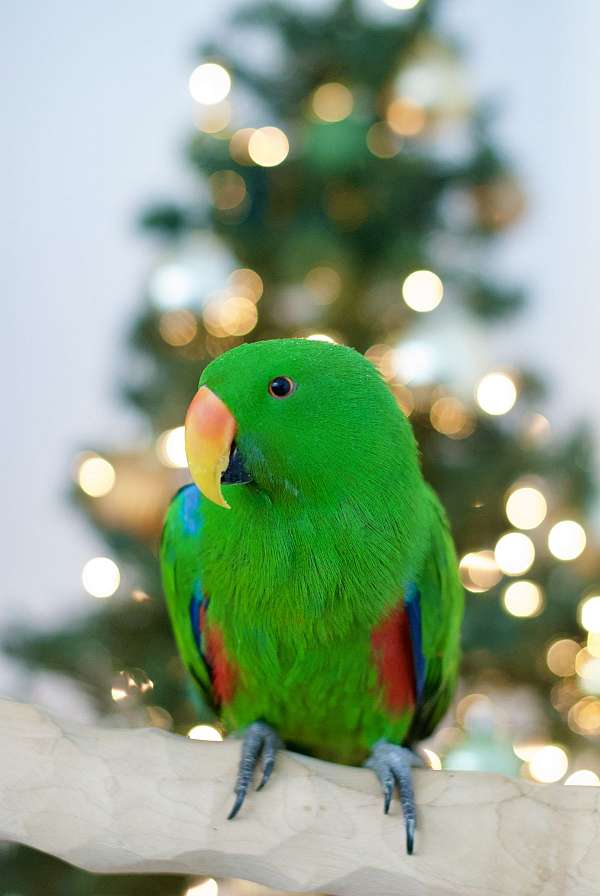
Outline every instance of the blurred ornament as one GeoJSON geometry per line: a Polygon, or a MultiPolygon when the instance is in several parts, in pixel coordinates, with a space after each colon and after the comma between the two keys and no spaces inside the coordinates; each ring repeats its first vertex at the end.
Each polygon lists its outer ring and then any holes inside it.
{"type": "Polygon", "coordinates": [[[165,256],[151,274],[148,284],[148,293],[151,301],[159,311],[168,311],[184,309],[193,310],[200,310],[206,305],[212,295],[226,286],[228,278],[236,266],[234,258],[227,247],[214,233],[207,231],[197,231],[165,256]]]}
{"type": "Polygon", "coordinates": [[[423,116],[423,126],[426,119],[436,123],[463,119],[468,114],[472,104],[466,73],[461,61],[450,47],[430,37],[420,39],[399,72],[393,84],[393,92],[396,97],[420,109],[423,116]]]}
{"type": "Polygon", "coordinates": [[[520,218],[525,208],[525,198],[519,182],[515,178],[507,177],[501,177],[484,184],[479,184],[472,187],[472,194],[475,205],[476,218],[480,226],[486,230],[500,230],[511,225],[520,218]]]}
{"type": "Polygon", "coordinates": [[[219,103],[225,99],[231,90],[231,77],[224,67],[216,63],[205,63],[196,67],[190,76],[188,85],[190,94],[195,101],[204,105],[213,105],[219,103]]]}

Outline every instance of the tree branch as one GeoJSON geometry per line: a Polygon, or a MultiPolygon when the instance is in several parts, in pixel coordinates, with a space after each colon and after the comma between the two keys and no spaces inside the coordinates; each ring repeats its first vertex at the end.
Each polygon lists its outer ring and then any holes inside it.
{"type": "Polygon", "coordinates": [[[238,819],[227,821],[239,751],[238,742],[212,743],[193,741],[154,729],[112,730],[62,722],[37,707],[0,699],[0,837],[37,848],[89,871],[123,873],[161,872],[241,877],[286,890],[322,891],[339,896],[455,896],[503,894],[517,896],[597,896],[600,884],[600,789],[534,785],[492,774],[415,771],[415,788],[420,817],[415,857],[405,856],[403,824],[398,803],[387,818],[382,814],[382,800],[374,776],[366,770],[339,766],[288,753],[281,754],[267,790],[250,796],[238,819]]]}

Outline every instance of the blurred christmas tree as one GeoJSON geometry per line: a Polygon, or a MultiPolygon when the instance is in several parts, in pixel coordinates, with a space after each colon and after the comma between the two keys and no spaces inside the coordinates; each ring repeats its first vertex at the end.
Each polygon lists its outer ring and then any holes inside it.
{"type": "MultiPolygon", "coordinates": [[[[557,442],[537,407],[544,393],[534,371],[493,369],[485,351],[486,328],[518,311],[523,301],[519,291],[484,275],[487,245],[519,216],[524,201],[518,184],[491,141],[488,115],[472,106],[456,48],[438,33],[433,0],[381,0],[380,13],[361,11],[353,0],[342,0],[334,9],[312,15],[270,2],[238,14],[230,48],[203,47],[189,83],[199,119],[187,154],[200,186],[187,205],[164,204],[148,209],[142,224],[161,247],[130,337],[131,351],[122,396],[145,417],[151,437],[144,446],[104,445],[77,458],[76,498],[106,540],[108,557],[91,560],[83,575],[85,589],[95,597],[111,597],[59,632],[13,632],[6,649],[30,668],[49,670],[75,679],[101,713],[131,724],[157,725],[185,733],[201,719],[175,651],[158,580],[157,547],[165,506],[186,477],[181,422],[203,366],[213,357],[245,340],[292,336],[342,341],[365,353],[381,372],[415,426],[426,473],[450,513],[469,597],[464,630],[464,676],[455,713],[430,744],[451,767],[492,768],[527,774],[538,780],[558,780],[575,768],[600,773],[600,760],[589,752],[600,736],[600,600],[592,588],[600,563],[581,526],[591,494],[589,442],[583,430],[557,442]]],[[[20,893],[50,892],[63,894],[183,892],[188,884],[178,879],[93,878],[42,856],[31,863],[24,849],[8,854],[4,882],[20,893]]]]}

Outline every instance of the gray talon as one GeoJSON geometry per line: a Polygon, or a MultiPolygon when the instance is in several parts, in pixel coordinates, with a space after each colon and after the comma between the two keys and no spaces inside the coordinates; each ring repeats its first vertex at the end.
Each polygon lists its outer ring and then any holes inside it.
{"type": "Polygon", "coordinates": [[[274,767],[277,750],[283,746],[278,734],[268,724],[261,722],[255,722],[245,731],[234,792],[236,796],[233,806],[228,816],[229,821],[237,815],[243,804],[249,788],[256,767],[260,759],[262,766],[262,779],[256,790],[261,790],[267,783],[274,767]]]}
{"type": "Polygon", "coordinates": [[[416,809],[411,774],[411,767],[424,765],[421,759],[411,748],[403,747],[380,740],[375,745],[365,765],[376,773],[382,787],[384,798],[384,812],[388,814],[394,786],[396,784],[399,794],[405,822],[407,854],[412,855],[414,846],[414,835],[416,827],[416,809]]]}

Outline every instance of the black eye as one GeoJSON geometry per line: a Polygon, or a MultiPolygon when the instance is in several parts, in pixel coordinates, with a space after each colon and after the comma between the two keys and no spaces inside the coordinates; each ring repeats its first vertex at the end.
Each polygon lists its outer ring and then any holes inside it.
{"type": "Polygon", "coordinates": [[[296,387],[296,385],[289,377],[281,376],[273,379],[269,385],[269,394],[276,398],[284,398],[292,394],[296,387]]]}

